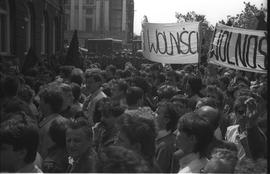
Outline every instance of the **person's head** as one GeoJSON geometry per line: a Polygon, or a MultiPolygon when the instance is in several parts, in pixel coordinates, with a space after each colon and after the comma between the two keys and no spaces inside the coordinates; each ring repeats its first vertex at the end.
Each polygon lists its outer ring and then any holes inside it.
{"type": "Polygon", "coordinates": [[[7,76],[6,76],[3,81],[3,89],[4,95],[8,97],[12,97],[17,95],[17,93],[20,83],[18,78],[17,77],[7,76]]]}
{"type": "Polygon", "coordinates": [[[200,99],[199,99],[196,104],[196,109],[198,109],[204,106],[209,106],[214,108],[218,108],[218,101],[213,98],[209,97],[204,97],[200,99]]]}
{"type": "Polygon", "coordinates": [[[19,98],[20,98],[24,101],[28,103],[30,103],[32,100],[35,94],[34,90],[32,89],[31,88],[29,85],[23,85],[19,88],[18,93],[19,94],[17,94],[19,98]]]}
{"type": "Polygon", "coordinates": [[[85,72],[85,80],[86,88],[92,93],[99,89],[101,86],[103,82],[102,74],[100,73],[102,73],[100,69],[96,68],[91,68],[93,69],[87,69],[85,72]]]}
{"type": "Polygon", "coordinates": [[[154,122],[153,120],[148,119],[141,117],[133,116],[126,114],[124,114],[118,119],[117,126],[119,128],[119,132],[117,140],[117,145],[121,145],[138,153],[144,157],[144,159],[152,165],[153,164],[153,160],[155,153],[155,142],[156,134],[154,122]]]}
{"type": "Polygon", "coordinates": [[[127,90],[126,95],[126,101],[128,106],[138,106],[142,105],[143,101],[143,98],[144,94],[142,89],[138,87],[134,86],[131,87],[130,86],[127,90]]]}
{"type": "Polygon", "coordinates": [[[96,164],[96,172],[101,173],[142,173],[149,172],[149,168],[147,164],[143,158],[135,152],[131,150],[125,148],[121,146],[108,146],[110,147],[103,148],[98,154],[98,156],[96,164]]]}
{"type": "Polygon", "coordinates": [[[106,68],[106,75],[108,80],[112,79],[113,78],[114,78],[116,71],[116,67],[113,65],[108,65],[106,68]]]}
{"type": "Polygon", "coordinates": [[[178,81],[178,74],[174,71],[173,70],[166,73],[166,82],[169,84],[176,85],[176,84],[178,81]]]}
{"type": "Polygon", "coordinates": [[[219,113],[218,109],[216,109],[210,106],[203,106],[196,111],[198,115],[202,117],[207,119],[210,123],[214,130],[216,130],[217,129],[219,125],[219,121],[221,117],[220,113],[219,113]]]}
{"type": "Polygon", "coordinates": [[[219,85],[218,85],[220,89],[225,90],[226,90],[230,82],[230,78],[226,76],[223,76],[218,79],[219,85]]]}
{"type": "Polygon", "coordinates": [[[57,147],[66,148],[66,135],[65,135],[68,123],[68,119],[67,119],[63,117],[57,117],[51,124],[50,128],[49,129],[49,135],[50,137],[57,147]]]}
{"type": "Polygon", "coordinates": [[[0,132],[0,164],[1,162],[0,168],[0,172],[15,172],[21,168],[26,166],[26,165],[31,163],[35,161],[39,140],[39,136],[37,127],[28,116],[25,116],[23,120],[17,119],[10,119],[1,123],[0,132]]]}
{"type": "Polygon", "coordinates": [[[24,101],[21,99],[17,97],[13,97],[13,98],[7,101],[4,105],[3,111],[5,114],[17,112],[22,111],[26,113],[27,115],[32,116],[32,113],[31,113],[29,105],[24,101]]]}
{"type": "Polygon", "coordinates": [[[63,100],[62,111],[72,106],[74,99],[74,98],[71,85],[65,83],[61,83],[60,85],[59,83],[59,86],[61,90],[63,98],[63,100]]]}
{"type": "Polygon", "coordinates": [[[88,123],[87,120],[81,119],[79,120],[70,120],[66,131],[66,148],[69,156],[76,160],[86,153],[88,153],[92,146],[92,131],[91,127],[88,123]]]}
{"type": "Polygon", "coordinates": [[[71,85],[70,85],[72,89],[72,93],[74,98],[74,101],[79,101],[81,96],[81,90],[80,86],[76,83],[71,83],[71,85]]]}
{"type": "Polygon", "coordinates": [[[80,87],[82,84],[84,79],[83,78],[83,71],[79,68],[74,68],[71,73],[70,80],[71,84],[72,82],[78,84],[80,87]]]}
{"type": "Polygon", "coordinates": [[[70,81],[71,74],[73,69],[74,69],[74,66],[70,66],[66,65],[65,66],[61,66],[60,69],[60,73],[61,77],[65,80],[63,81],[70,81]]]}
{"type": "Polygon", "coordinates": [[[111,95],[112,93],[111,98],[113,99],[120,100],[118,99],[124,98],[125,95],[128,87],[128,85],[126,81],[122,79],[117,79],[119,80],[112,80],[111,83],[111,95]]]}
{"type": "Polygon", "coordinates": [[[191,96],[196,94],[200,94],[200,90],[202,89],[202,80],[200,78],[193,75],[189,75],[187,78],[185,89],[187,93],[187,94],[191,96]]]}
{"type": "Polygon", "coordinates": [[[224,95],[222,91],[219,87],[212,85],[208,85],[206,88],[206,97],[209,97],[215,99],[217,102],[217,107],[220,109],[222,109],[224,104],[224,95]]]}
{"type": "Polygon", "coordinates": [[[159,101],[164,100],[170,100],[173,96],[177,95],[180,90],[175,86],[167,85],[163,85],[159,87],[157,91],[159,99],[161,100],[159,101]]]}
{"type": "Polygon", "coordinates": [[[62,109],[63,103],[63,96],[60,88],[49,84],[42,87],[39,93],[40,101],[39,105],[39,109],[43,115],[46,115],[54,113],[60,113],[62,109]]]}
{"type": "Polygon", "coordinates": [[[198,114],[194,112],[190,112],[182,116],[178,121],[178,128],[177,132],[176,141],[177,147],[183,151],[185,155],[192,153],[199,153],[200,157],[205,157],[207,153],[206,154],[206,150],[209,144],[212,140],[214,134],[214,130],[211,128],[211,124],[208,120],[204,118],[199,116],[198,114]]]}
{"type": "Polygon", "coordinates": [[[250,96],[241,96],[237,98],[235,99],[237,100],[235,100],[233,108],[236,116],[236,119],[238,123],[243,122],[246,120],[246,111],[247,107],[245,103],[246,101],[249,97],[250,96]]]}
{"type": "Polygon", "coordinates": [[[117,119],[120,115],[124,113],[124,109],[121,107],[116,105],[115,107],[109,98],[104,98],[100,100],[98,105],[99,105],[98,111],[99,110],[101,114],[101,122],[108,128],[114,127],[117,119]]]}
{"type": "Polygon", "coordinates": [[[235,167],[238,161],[237,154],[235,151],[230,151],[232,150],[217,148],[219,149],[215,149],[212,153],[212,156],[210,160],[207,163],[203,170],[204,173],[234,173],[235,167]]]}
{"type": "Polygon", "coordinates": [[[173,102],[161,102],[158,107],[156,112],[157,114],[155,121],[156,119],[157,128],[160,130],[164,130],[171,131],[171,132],[175,131],[177,124],[178,118],[179,120],[179,115],[177,107],[177,105],[172,103],[173,102]]]}
{"type": "Polygon", "coordinates": [[[170,99],[170,103],[171,102],[177,106],[177,108],[179,116],[185,115],[184,114],[192,111],[193,110],[190,106],[189,108],[190,104],[188,103],[190,103],[190,99],[183,95],[179,94],[174,96],[170,99]]]}

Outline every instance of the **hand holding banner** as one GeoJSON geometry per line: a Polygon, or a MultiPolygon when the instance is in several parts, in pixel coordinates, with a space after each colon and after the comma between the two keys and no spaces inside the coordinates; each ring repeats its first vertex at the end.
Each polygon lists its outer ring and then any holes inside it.
{"type": "Polygon", "coordinates": [[[163,63],[174,64],[198,63],[198,56],[199,58],[198,50],[198,46],[199,32],[198,34],[199,26],[199,22],[184,22],[182,23],[165,24],[143,23],[142,25],[143,29],[142,36],[143,45],[142,45],[144,57],[152,61],[163,63]]]}
{"type": "Polygon", "coordinates": [[[267,32],[259,30],[250,30],[238,28],[229,27],[221,24],[217,24],[213,36],[210,52],[210,62],[219,65],[231,68],[240,70],[247,71],[262,73],[267,73],[267,32]]]}

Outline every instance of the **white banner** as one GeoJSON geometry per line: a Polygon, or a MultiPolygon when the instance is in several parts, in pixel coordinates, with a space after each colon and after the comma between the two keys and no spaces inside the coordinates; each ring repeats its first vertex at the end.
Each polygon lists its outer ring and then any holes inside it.
{"type": "Polygon", "coordinates": [[[143,53],[144,57],[152,61],[163,63],[174,64],[183,64],[198,63],[198,56],[199,58],[198,50],[198,46],[199,32],[198,34],[199,26],[199,22],[184,22],[182,23],[163,24],[151,23],[143,23],[142,26],[143,31],[142,34],[142,45],[143,53]]]}
{"type": "Polygon", "coordinates": [[[221,24],[217,24],[213,36],[210,52],[210,57],[209,62],[215,64],[227,67],[240,70],[247,71],[262,73],[267,73],[267,32],[259,30],[250,30],[226,26],[221,24]]]}

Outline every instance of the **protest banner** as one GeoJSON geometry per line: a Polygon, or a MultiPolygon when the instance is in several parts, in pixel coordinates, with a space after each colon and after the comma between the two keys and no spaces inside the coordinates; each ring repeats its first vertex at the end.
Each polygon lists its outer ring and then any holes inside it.
{"type": "Polygon", "coordinates": [[[260,30],[250,30],[238,28],[227,26],[221,24],[217,24],[214,32],[209,53],[209,62],[215,64],[235,69],[260,73],[267,73],[267,32],[260,30]]]}
{"type": "Polygon", "coordinates": [[[198,63],[199,51],[198,52],[199,28],[199,22],[185,22],[181,23],[164,24],[152,23],[142,23],[142,45],[143,53],[144,57],[152,61],[158,62],[166,64],[185,64],[198,63]]]}

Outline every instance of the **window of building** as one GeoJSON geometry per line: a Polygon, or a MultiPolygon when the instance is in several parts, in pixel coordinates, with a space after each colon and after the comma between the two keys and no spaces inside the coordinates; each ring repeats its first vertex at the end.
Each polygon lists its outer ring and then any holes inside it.
{"type": "Polygon", "coordinates": [[[0,53],[8,53],[9,51],[9,18],[9,10],[8,1],[6,0],[0,0],[0,53]]]}
{"type": "Polygon", "coordinates": [[[85,31],[88,32],[92,32],[92,18],[86,18],[85,25],[85,31]]]}

